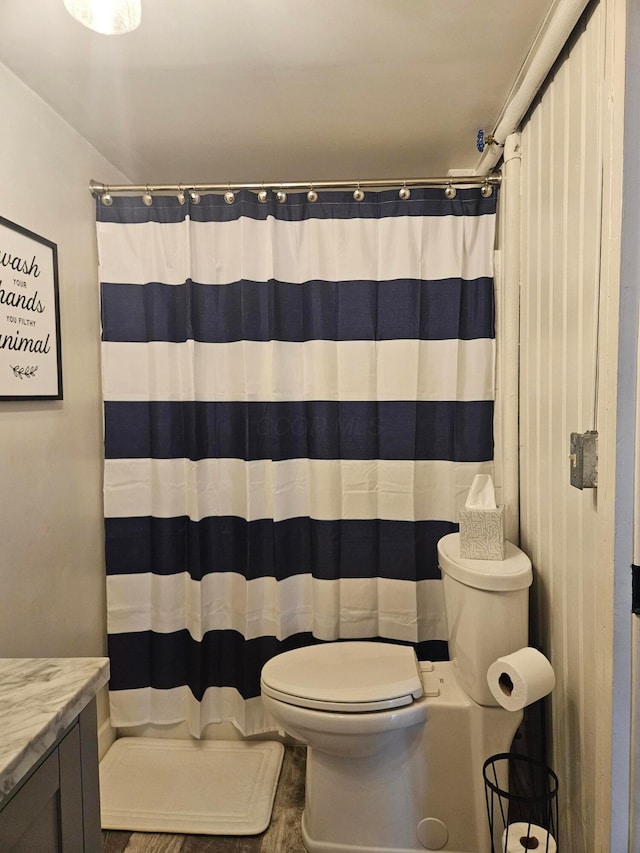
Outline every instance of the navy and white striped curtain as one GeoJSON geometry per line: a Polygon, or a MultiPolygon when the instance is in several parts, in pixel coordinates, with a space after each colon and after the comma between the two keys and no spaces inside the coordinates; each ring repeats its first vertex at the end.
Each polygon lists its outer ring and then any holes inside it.
{"type": "Polygon", "coordinates": [[[209,722],[231,720],[245,735],[273,728],[259,701],[259,676],[264,661],[283,650],[313,642],[352,638],[375,638],[415,644],[422,658],[446,658],[446,626],[436,553],[437,539],[457,528],[458,512],[475,474],[493,471],[494,319],[492,268],[496,198],[483,199],[478,189],[461,189],[452,201],[439,189],[423,189],[400,201],[396,192],[370,193],[358,204],[349,193],[323,193],[315,204],[296,194],[282,204],[243,191],[230,206],[218,195],[203,196],[200,205],[159,196],[147,207],[140,198],[116,197],[112,206],[96,205],[102,292],[106,550],[112,724],[119,726],[187,721],[196,737],[209,722]]]}

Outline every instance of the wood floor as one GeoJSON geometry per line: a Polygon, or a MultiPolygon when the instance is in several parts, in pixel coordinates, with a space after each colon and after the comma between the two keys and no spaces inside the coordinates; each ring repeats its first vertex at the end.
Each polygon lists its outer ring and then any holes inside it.
{"type": "Polygon", "coordinates": [[[275,800],[270,826],[263,834],[256,836],[217,836],[134,833],[126,831],[103,831],[102,853],[305,853],[300,830],[300,820],[304,803],[305,747],[287,745],[275,800]]]}

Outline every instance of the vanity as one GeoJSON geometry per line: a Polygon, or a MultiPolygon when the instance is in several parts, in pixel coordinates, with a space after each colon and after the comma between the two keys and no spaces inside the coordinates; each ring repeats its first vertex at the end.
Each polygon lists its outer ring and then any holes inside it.
{"type": "Polygon", "coordinates": [[[0,659],[0,852],[10,853],[97,853],[101,850],[96,709],[96,694],[109,680],[108,658],[44,658],[0,659]]]}

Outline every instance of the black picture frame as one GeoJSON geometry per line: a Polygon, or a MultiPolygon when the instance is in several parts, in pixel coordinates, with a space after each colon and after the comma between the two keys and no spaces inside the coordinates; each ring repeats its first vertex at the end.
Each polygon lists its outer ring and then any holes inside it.
{"type": "Polygon", "coordinates": [[[0,215],[0,400],[63,400],[63,395],[57,245],[52,242],[5,218],[0,215]]]}

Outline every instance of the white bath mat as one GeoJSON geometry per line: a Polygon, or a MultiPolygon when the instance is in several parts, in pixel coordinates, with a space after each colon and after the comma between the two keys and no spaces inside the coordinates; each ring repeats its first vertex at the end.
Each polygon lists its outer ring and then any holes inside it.
{"type": "Polygon", "coordinates": [[[284,753],[283,744],[267,741],[195,741],[134,737],[117,739],[100,763],[100,788],[102,827],[106,829],[189,834],[234,835],[253,835],[263,832],[269,824],[284,753]]]}

